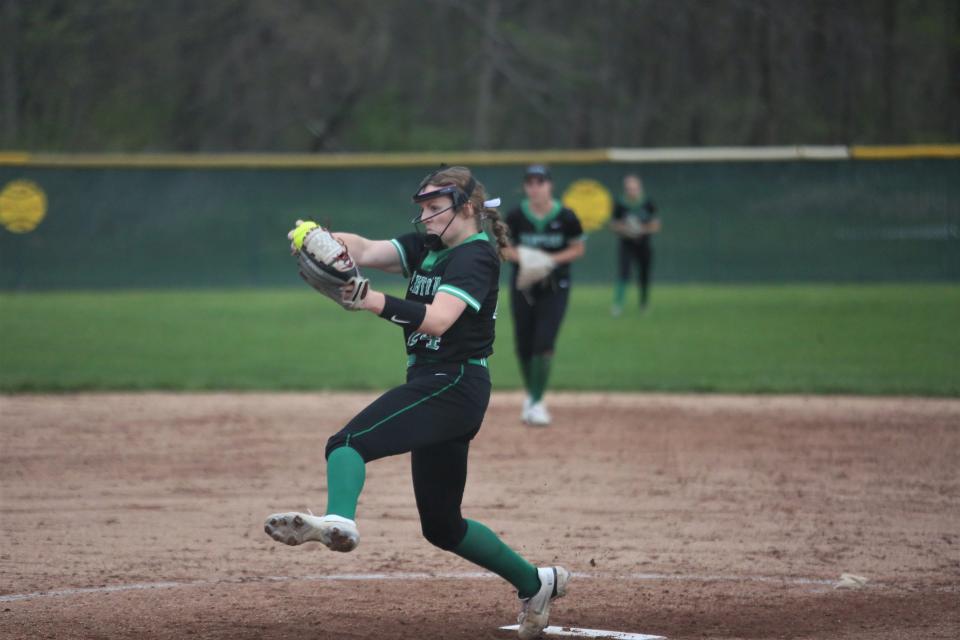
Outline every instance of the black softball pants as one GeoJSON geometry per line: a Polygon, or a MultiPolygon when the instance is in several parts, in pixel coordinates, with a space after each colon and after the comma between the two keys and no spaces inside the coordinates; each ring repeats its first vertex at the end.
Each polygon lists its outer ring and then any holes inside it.
{"type": "Polygon", "coordinates": [[[618,266],[620,281],[626,281],[630,280],[631,263],[636,262],[638,269],[638,281],[640,292],[640,301],[644,306],[647,302],[649,293],[649,286],[652,267],[652,248],[650,242],[639,242],[620,241],[618,266]]]}
{"type": "Polygon", "coordinates": [[[410,452],[414,490],[423,534],[428,541],[444,550],[451,550],[459,545],[466,533],[467,525],[461,514],[461,505],[466,480],[469,443],[479,430],[489,401],[491,386],[488,370],[484,366],[469,364],[437,364],[410,367],[407,372],[407,382],[385,393],[363,410],[327,442],[326,456],[339,446],[351,446],[367,462],[394,455],[410,452]]]}
{"type": "Polygon", "coordinates": [[[553,352],[560,327],[568,305],[570,287],[545,287],[534,287],[525,294],[515,289],[511,289],[511,307],[513,315],[516,353],[521,361],[525,361],[534,356],[553,352]]]}

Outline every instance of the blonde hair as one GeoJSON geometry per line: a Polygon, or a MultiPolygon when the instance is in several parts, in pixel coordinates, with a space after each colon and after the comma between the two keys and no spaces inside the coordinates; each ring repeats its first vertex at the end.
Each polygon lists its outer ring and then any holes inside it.
{"type": "Polygon", "coordinates": [[[509,232],[507,227],[502,220],[498,209],[487,207],[483,204],[488,198],[484,185],[475,179],[470,169],[464,166],[452,166],[443,168],[431,174],[425,181],[424,185],[440,186],[453,184],[465,192],[471,180],[474,179],[474,187],[472,192],[469,196],[468,202],[476,213],[479,230],[486,231],[493,236],[498,247],[498,252],[503,259],[503,249],[509,246],[508,238],[509,232]]]}

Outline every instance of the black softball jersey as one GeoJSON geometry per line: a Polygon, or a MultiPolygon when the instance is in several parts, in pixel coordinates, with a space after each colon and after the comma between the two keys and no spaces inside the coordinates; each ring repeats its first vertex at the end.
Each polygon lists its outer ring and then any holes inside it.
{"type": "MultiPolygon", "coordinates": [[[[555,253],[566,249],[572,242],[584,239],[584,232],[579,220],[573,211],[565,207],[558,201],[554,201],[552,209],[541,219],[532,213],[528,200],[524,199],[519,206],[510,211],[506,217],[505,222],[509,229],[513,245],[523,245],[543,250],[548,253],[555,253]]],[[[570,272],[569,263],[557,266],[549,277],[565,288],[569,286],[570,272]]],[[[515,264],[512,282],[516,281],[517,266],[515,264]]]]}
{"type": "MultiPolygon", "coordinates": [[[[623,221],[632,216],[636,218],[639,223],[644,224],[648,224],[657,218],[657,210],[654,201],[650,199],[645,199],[638,202],[621,198],[617,200],[612,215],[613,220],[623,221]]],[[[650,245],[651,234],[644,234],[637,238],[621,237],[621,241],[632,244],[643,245],[650,245]]]]}
{"type": "Polygon", "coordinates": [[[438,293],[447,293],[465,301],[467,308],[443,336],[433,336],[416,331],[411,327],[403,327],[409,364],[427,362],[463,363],[472,360],[484,360],[493,353],[500,267],[499,256],[485,232],[479,232],[453,247],[437,251],[426,250],[422,234],[413,232],[391,240],[400,257],[404,275],[409,278],[405,299],[430,304],[438,293]]]}

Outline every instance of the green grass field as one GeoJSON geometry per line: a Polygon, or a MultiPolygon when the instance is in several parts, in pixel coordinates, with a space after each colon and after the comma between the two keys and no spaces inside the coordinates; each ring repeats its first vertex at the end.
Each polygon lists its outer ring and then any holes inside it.
{"type": "MultiPolygon", "coordinates": [[[[960,396],[960,287],[947,285],[794,286],[659,286],[650,311],[642,317],[632,304],[619,319],[609,316],[609,287],[577,286],[559,341],[551,388],[582,390],[894,394],[960,396]]],[[[41,391],[153,389],[380,389],[402,381],[405,360],[400,330],[367,313],[347,313],[305,288],[273,290],[0,294],[0,391],[41,391]]],[[[496,390],[520,387],[506,293],[502,293],[496,352],[490,364],[496,390]]]]}

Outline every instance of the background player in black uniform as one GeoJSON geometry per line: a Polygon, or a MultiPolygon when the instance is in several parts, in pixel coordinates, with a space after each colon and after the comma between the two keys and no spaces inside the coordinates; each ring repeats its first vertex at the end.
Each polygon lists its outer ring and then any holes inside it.
{"type": "Polygon", "coordinates": [[[630,277],[631,263],[636,262],[638,270],[639,296],[641,313],[648,306],[653,254],[650,237],[660,231],[661,227],[655,203],[645,195],[641,179],[636,174],[628,174],[623,179],[623,193],[615,205],[610,226],[612,230],[620,236],[617,279],[615,284],[614,299],[612,314],[616,316],[622,314],[627,284],[630,277]]]}
{"type": "Polygon", "coordinates": [[[564,594],[569,573],[561,567],[536,568],[503,543],[488,527],[460,515],[469,446],[481,425],[492,388],[486,362],[493,351],[500,259],[482,225],[489,220],[499,247],[506,247],[506,231],[482,186],[465,167],[448,167],[428,175],[413,196],[427,234],[410,233],[391,240],[375,241],[347,233],[337,234],[359,266],[404,273],[410,278],[404,300],[370,289],[360,306],[403,328],[408,358],[407,382],[383,394],[327,441],[328,504],[324,517],[299,512],[270,515],[264,528],[275,540],[293,545],[316,540],[337,551],[352,551],[360,541],[354,514],[365,477],[365,464],[383,457],[410,452],[415,496],[424,536],[428,541],[503,577],[516,587],[522,600],[519,637],[532,639],[546,626],[551,599],[564,594]]]}
{"type": "Polygon", "coordinates": [[[542,399],[547,386],[557,336],[568,302],[571,283],[569,264],[583,256],[585,250],[583,229],[575,213],[554,199],[552,193],[553,183],[548,169],[542,165],[530,165],[524,173],[524,189],[526,197],[519,206],[507,213],[506,220],[514,246],[504,252],[508,260],[518,262],[517,246],[528,246],[547,252],[557,266],[548,276],[528,289],[517,289],[517,268],[513,273],[511,281],[511,308],[514,321],[516,350],[527,394],[522,413],[523,422],[535,425],[547,425],[551,418],[542,399]]]}

